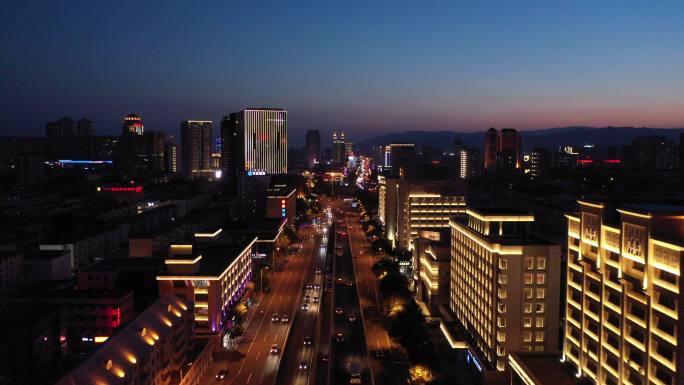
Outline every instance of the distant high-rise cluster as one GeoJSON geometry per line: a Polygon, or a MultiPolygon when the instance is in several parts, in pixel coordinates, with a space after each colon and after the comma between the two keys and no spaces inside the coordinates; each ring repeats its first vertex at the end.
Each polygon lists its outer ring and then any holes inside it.
{"type": "Polygon", "coordinates": [[[485,133],[484,152],[484,171],[491,174],[511,174],[516,170],[521,168],[521,139],[519,133],[514,128],[505,128],[498,132],[495,128],[491,128],[485,133]]]}
{"type": "Polygon", "coordinates": [[[347,149],[345,137],[345,133],[343,131],[339,133],[335,130],[333,131],[332,144],[332,150],[333,164],[338,165],[345,165],[347,158],[347,149]]]}
{"type": "Polygon", "coordinates": [[[125,134],[144,135],[144,125],[143,121],[141,117],[137,115],[132,113],[125,116],[122,125],[122,134],[127,135],[125,134]]]}

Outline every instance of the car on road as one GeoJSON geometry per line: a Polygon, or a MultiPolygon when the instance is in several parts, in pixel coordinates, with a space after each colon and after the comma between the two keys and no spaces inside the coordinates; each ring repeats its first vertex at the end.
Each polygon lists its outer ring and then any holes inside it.
{"type": "Polygon", "coordinates": [[[305,303],[307,303],[311,302],[311,297],[310,295],[306,295],[304,299],[305,303]]]}
{"type": "Polygon", "coordinates": [[[314,286],[314,290],[318,290],[317,291],[321,289],[321,288],[320,284],[315,284],[314,286]]]}
{"type": "Polygon", "coordinates": [[[280,351],[280,349],[278,345],[277,344],[273,344],[271,347],[270,352],[272,354],[278,354],[280,351]]]}
{"type": "Polygon", "coordinates": [[[341,315],[343,313],[343,309],[340,307],[336,307],[335,312],[337,315],[341,315]]]}
{"type": "Polygon", "coordinates": [[[312,337],[308,336],[305,336],[303,341],[303,345],[308,346],[312,345],[313,341],[312,337]]]}
{"type": "Polygon", "coordinates": [[[307,283],[306,288],[306,289],[311,290],[313,288],[313,284],[311,283],[307,283]]]}
{"type": "Polygon", "coordinates": [[[322,271],[320,268],[315,270],[315,274],[321,274],[322,272],[322,271]]]}
{"type": "Polygon", "coordinates": [[[278,322],[280,319],[280,317],[278,313],[274,313],[271,318],[271,322],[278,322]]]}
{"type": "Polygon", "coordinates": [[[375,350],[373,353],[374,358],[380,360],[384,357],[384,352],[381,350],[375,350]]]}
{"type": "Polygon", "coordinates": [[[308,304],[306,303],[305,302],[302,306],[302,310],[305,311],[309,310],[308,309],[308,304]]]}
{"type": "Polygon", "coordinates": [[[341,251],[339,251],[335,254],[340,257],[343,256],[343,252],[341,251]]]}
{"type": "Polygon", "coordinates": [[[344,342],[344,335],[341,333],[337,333],[335,337],[336,342],[340,343],[344,342]]]}
{"type": "Polygon", "coordinates": [[[315,303],[319,303],[319,297],[315,296],[312,298],[312,302],[315,303]]]}
{"type": "Polygon", "coordinates": [[[284,323],[288,323],[289,321],[289,316],[287,315],[283,315],[281,318],[281,322],[284,323]]]}
{"type": "Polygon", "coordinates": [[[336,282],[339,284],[343,284],[344,282],[342,278],[337,278],[336,282]]]}
{"type": "Polygon", "coordinates": [[[347,318],[349,322],[353,322],[356,321],[356,315],[354,314],[349,314],[348,313],[347,318]]]}
{"type": "Polygon", "coordinates": [[[298,368],[303,371],[303,370],[307,370],[308,368],[308,364],[306,362],[302,361],[301,363],[300,361],[298,368]]]}
{"type": "Polygon", "coordinates": [[[321,354],[321,361],[326,362],[330,361],[329,360],[329,355],[328,353],[325,353],[321,354]]]}
{"type": "Polygon", "coordinates": [[[349,287],[353,286],[353,285],[352,281],[348,280],[345,282],[345,285],[349,287]]]}
{"type": "Polygon", "coordinates": [[[221,380],[225,378],[227,374],[227,370],[225,369],[221,369],[215,376],[216,379],[221,380]]]}

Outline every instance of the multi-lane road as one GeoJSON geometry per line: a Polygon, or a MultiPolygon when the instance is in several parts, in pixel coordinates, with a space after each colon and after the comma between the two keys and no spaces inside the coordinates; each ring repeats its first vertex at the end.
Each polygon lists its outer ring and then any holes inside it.
{"type": "Polygon", "coordinates": [[[382,324],[377,295],[376,279],[371,270],[373,258],[358,222],[358,218],[342,200],[331,199],[321,202],[330,208],[316,220],[316,225],[308,225],[300,229],[301,248],[295,255],[289,255],[284,269],[271,275],[269,279],[272,293],[260,295],[258,303],[248,314],[248,326],[236,349],[212,365],[213,373],[225,368],[227,374],[226,379],[216,380],[212,371],[203,383],[208,384],[242,385],[377,384],[400,384],[400,376],[396,372],[406,360],[387,334],[382,324]],[[274,345],[278,347],[278,353],[271,352],[274,345]]]}

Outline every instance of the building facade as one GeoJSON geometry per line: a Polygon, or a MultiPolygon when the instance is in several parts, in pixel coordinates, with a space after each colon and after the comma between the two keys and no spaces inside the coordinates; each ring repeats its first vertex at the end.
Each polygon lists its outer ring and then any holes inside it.
{"type": "Polygon", "coordinates": [[[612,206],[601,202],[579,201],[579,213],[567,214],[568,224],[567,303],[565,309],[566,320],[564,337],[563,360],[575,369],[577,377],[585,378],[596,384],[647,384],[668,385],[680,383],[684,380],[680,371],[684,358],[681,353],[682,323],[681,291],[682,261],[684,254],[684,207],[663,205],[612,206]]]}
{"type": "Polygon", "coordinates": [[[439,314],[438,306],[442,305],[448,307],[450,295],[450,230],[448,228],[437,231],[419,230],[418,237],[414,239],[414,258],[413,256],[414,265],[413,270],[418,277],[416,287],[416,298],[426,304],[431,314],[439,314]]]}
{"type": "Polygon", "coordinates": [[[296,189],[282,186],[280,187],[275,187],[267,189],[266,208],[266,218],[273,219],[281,218],[286,220],[289,224],[293,224],[296,217],[296,189]]]}
{"type": "Polygon", "coordinates": [[[221,128],[222,146],[222,162],[224,172],[235,175],[271,175],[287,173],[287,151],[288,147],[287,124],[287,111],[277,108],[254,108],[231,113],[229,117],[224,117],[221,128]]]}
{"type": "Polygon", "coordinates": [[[120,384],[132,385],[155,384],[170,384],[175,376],[183,377],[181,368],[186,362],[186,355],[191,347],[193,335],[193,304],[173,296],[163,296],[118,333],[105,343],[86,360],[56,383],[60,385],[120,384]]]}
{"type": "Polygon", "coordinates": [[[170,294],[183,298],[194,306],[195,335],[203,337],[219,333],[231,326],[226,311],[236,304],[245,289],[252,272],[252,261],[256,237],[239,245],[234,242],[220,242],[222,228],[212,232],[195,234],[195,241],[191,244],[177,244],[169,246],[169,254],[165,262],[167,266],[166,271],[157,276],[160,294],[170,294]]]}
{"type": "Polygon", "coordinates": [[[489,372],[503,372],[507,367],[507,354],[512,351],[550,351],[558,349],[559,333],[560,246],[550,244],[534,237],[529,234],[529,224],[535,220],[532,215],[508,208],[467,208],[467,218],[451,220],[451,260],[450,307],[469,338],[471,357],[489,372]]]}
{"type": "Polygon", "coordinates": [[[346,145],[345,134],[342,130],[338,136],[338,132],[333,130],[332,145],[332,158],[333,164],[338,165],[342,165],[346,164],[346,145]]]}
{"type": "Polygon", "coordinates": [[[212,121],[206,121],[190,120],[181,122],[181,156],[183,175],[190,178],[213,173],[212,164],[212,146],[213,142],[212,131],[212,121]]]}

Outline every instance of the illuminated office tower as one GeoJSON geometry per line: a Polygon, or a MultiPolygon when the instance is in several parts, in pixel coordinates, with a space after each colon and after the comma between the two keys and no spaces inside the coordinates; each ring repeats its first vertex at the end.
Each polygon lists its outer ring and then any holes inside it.
{"type": "Polygon", "coordinates": [[[579,201],[579,212],[566,215],[568,222],[568,256],[563,360],[573,367],[578,377],[589,379],[591,383],[612,385],[625,384],[642,384],[672,385],[684,382],[681,372],[684,357],[681,353],[683,307],[679,305],[682,300],[682,259],[684,255],[684,207],[667,205],[634,205],[612,206],[599,202],[579,201]]]}
{"type": "Polygon", "coordinates": [[[495,128],[491,128],[485,133],[484,148],[484,170],[489,173],[510,174],[521,167],[521,138],[519,133],[514,128],[505,128],[498,132],[495,128]]]}
{"type": "Polygon", "coordinates": [[[332,145],[333,159],[333,163],[336,165],[341,165],[346,164],[346,145],[345,134],[343,131],[338,135],[338,131],[333,131],[332,145]]]}
{"type": "Polygon", "coordinates": [[[345,153],[346,157],[351,156],[353,156],[353,142],[347,141],[345,141],[345,153]]]}
{"type": "Polygon", "coordinates": [[[224,173],[231,175],[271,175],[287,173],[287,111],[277,108],[252,108],[233,113],[223,119],[221,126],[222,148],[222,160],[224,173]]]}
{"type": "Polygon", "coordinates": [[[495,374],[506,369],[509,351],[550,351],[558,349],[559,329],[560,246],[550,244],[531,235],[529,230],[535,216],[510,208],[468,208],[466,210],[467,218],[455,218],[450,221],[451,241],[450,307],[471,341],[468,353],[479,369],[495,374]]]}
{"type": "Polygon", "coordinates": [[[211,163],[212,159],[212,147],[213,143],[212,132],[212,121],[202,121],[190,120],[181,122],[181,152],[182,170],[184,175],[189,178],[207,174],[213,172],[211,163]]]}

